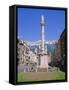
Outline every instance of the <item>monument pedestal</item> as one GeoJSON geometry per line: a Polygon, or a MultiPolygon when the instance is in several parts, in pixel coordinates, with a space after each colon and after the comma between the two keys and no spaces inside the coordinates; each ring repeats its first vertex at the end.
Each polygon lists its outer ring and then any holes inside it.
{"type": "Polygon", "coordinates": [[[44,69],[42,68],[46,69],[47,72],[48,70],[49,65],[48,64],[50,60],[48,59],[50,59],[50,55],[46,53],[39,53],[38,56],[39,58],[38,65],[39,63],[38,67],[42,69],[44,69]]]}

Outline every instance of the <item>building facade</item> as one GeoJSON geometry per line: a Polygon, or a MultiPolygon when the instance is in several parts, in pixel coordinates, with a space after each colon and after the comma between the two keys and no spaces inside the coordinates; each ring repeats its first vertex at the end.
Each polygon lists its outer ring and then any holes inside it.
{"type": "Polygon", "coordinates": [[[37,63],[37,58],[35,54],[30,50],[30,46],[27,45],[27,43],[18,39],[18,43],[17,52],[18,56],[17,54],[18,58],[17,56],[18,60],[18,71],[21,70],[25,72],[28,71],[26,72],[31,71],[36,71],[37,63]]]}
{"type": "Polygon", "coordinates": [[[58,65],[58,68],[59,66],[60,70],[65,71],[66,59],[65,61],[66,55],[66,50],[67,52],[66,48],[67,48],[65,45],[67,40],[66,39],[66,32],[67,34],[66,30],[64,30],[61,35],[59,39],[57,44],[56,45],[55,54],[58,65]]]}

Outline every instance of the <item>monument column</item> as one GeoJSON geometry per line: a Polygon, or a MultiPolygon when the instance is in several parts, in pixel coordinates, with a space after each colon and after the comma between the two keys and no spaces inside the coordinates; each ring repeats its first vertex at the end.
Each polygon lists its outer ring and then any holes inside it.
{"type": "Polygon", "coordinates": [[[41,19],[41,24],[42,32],[42,36],[41,47],[42,52],[44,52],[44,16],[42,14],[41,19]]]}
{"type": "MultiPolygon", "coordinates": [[[[41,19],[41,31],[42,29],[41,34],[41,50],[38,54],[39,60],[38,61],[40,70],[43,71],[48,71],[48,66],[49,68],[48,63],[50,61],[48,61],[50,58],[50,56],[47,52],[47,46],[46,44],[46,48],[45,50],[44,39],[44,25],[45,27],[44,22],[44,16],[42,14],[41,19]]],[[[39,47],[39,49],[40,49],[40,48],[39,47]]]]}

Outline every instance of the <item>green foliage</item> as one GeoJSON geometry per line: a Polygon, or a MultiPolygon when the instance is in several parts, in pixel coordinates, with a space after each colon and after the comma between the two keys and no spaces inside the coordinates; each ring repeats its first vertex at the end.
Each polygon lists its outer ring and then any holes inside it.
{"type": "Polygon", "coordinates": [[[57,66],[58,63],[57,62],[55,54],[55,49],[52,53],[51,57],[51,61],[50,65],[53,66],[57,66]]]}

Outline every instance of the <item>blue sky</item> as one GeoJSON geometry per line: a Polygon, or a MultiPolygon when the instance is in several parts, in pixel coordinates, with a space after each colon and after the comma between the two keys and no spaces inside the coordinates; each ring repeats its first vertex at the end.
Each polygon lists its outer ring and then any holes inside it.
{"type": "Polygon", "coordinates": [[[61,10],[55,10],[41,9],[36,9],[22,8],[18,8],[18,34],[19,38],[27,41],[34,41],[41,40],[41,15],[44,15],[45,27],[45,40],[48,40],[46,41],[51,40],[58,40],[61,34],[65,27],[65,11],[61,10]]]}

